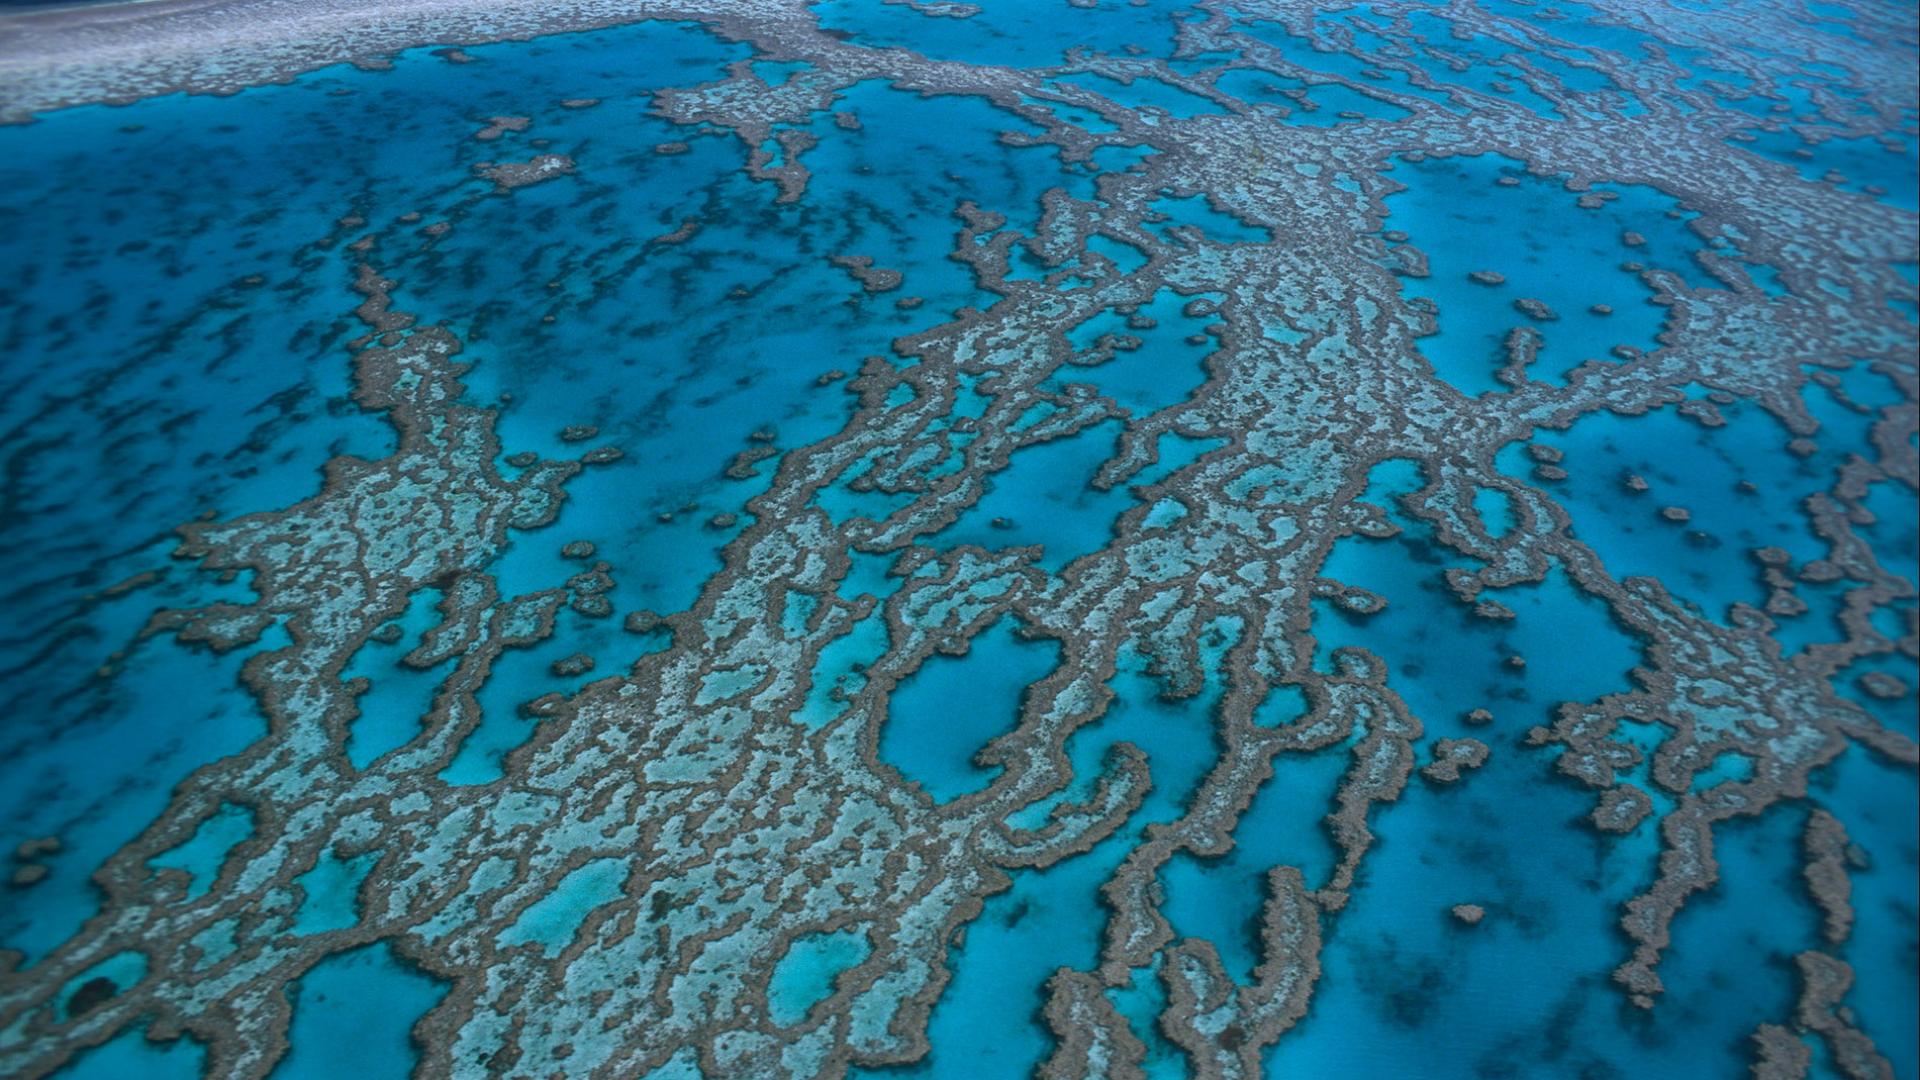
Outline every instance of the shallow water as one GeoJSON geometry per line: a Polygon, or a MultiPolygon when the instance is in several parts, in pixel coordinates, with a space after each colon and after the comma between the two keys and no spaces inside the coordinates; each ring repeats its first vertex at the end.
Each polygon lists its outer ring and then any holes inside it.
{"type": "Polygon", "coordinates": [[[330,66],[238,92],[67,107],[0,131],[1,695],[11,720],[0,812],[14,854],[0,908],[0,1073],[25,1076],[647,1075],[656,1077],[1741,1076],[1771,1037],[1813,1075],[1917,1075],[1917,794],[1916,125],[1913,12],[1884,5],[1693,5],[1378,2],[1309,12],[1265,3],[829,2],[718,21],[708,14],[330,66]],[[1852,989],[1824,1001],[1801,969],[1846,964],[1852,989]]]}

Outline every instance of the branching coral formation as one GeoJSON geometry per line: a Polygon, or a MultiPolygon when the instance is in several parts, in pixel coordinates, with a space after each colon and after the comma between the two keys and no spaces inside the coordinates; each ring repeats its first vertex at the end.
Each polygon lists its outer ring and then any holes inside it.
{"type": "MultiPolygon", "coordinates": [[[[51,955],[0,974],[0,1072],[37,1077],[133,1026],[205,1043],[213,1076],[266,1076],[288,1047],[288,986],[327,956],[378,941],[453,988],[413,1029],[429,1074],[634,1076],[692,1054],[708,1076],[825,1076],[922,1057],[950,951],[1009,876],[1133,837],[1103,890],[1104,944],[1096,967],[1060,970],[1044,988],[1048,1078],[1140,1076],[1147,1047],[1108,993],[1151,971],[1165,989],[1157,1026],[1199,1077],[1259,1076],[1264,1051],[1311,1018],[1324,941],[1366,880],[1377,814],[1417,784],[1469,788],[1503,755],[1592,789],[1592,830],[1657,839],[1657,862],[1619,916],[1618,993],[1658,1010],[1675,915],[1717,883],[1720,828],[1795,799],[1852,743],[1910,771],[1920,750],[1868,704],[1912,699],[1916,582],[1870,541],[1869,491],[1916,488],[1913,206],[1840,172],[1802,176],[1829,140],[1903,156],[1914,129],[1913,12],[1862,3],[1849,51],[1799,2],[1712,16],[1683,3],[1376,3],[1336,14],[1281,0],[1205,1],[1168,21],[1168,55],[1075,49],[1033,64],[962,62],[839,29],[799,0],[687,4],[421,4],[374,26],[326,5],[299,5],[326,31],[271,50],[220,44],[191,9],[153,16],[151,51],[65,65],[5,84],[12,113],[182,89],[224,93],[342,59],[659,18],[689,19],[794,71],[775,83],[741,60],[721,80],[658,93],[653,109],[697,142],[733,140],[769,202],[806,204],[826,151],[815,118],[859,130],[845,94],[863,82],[987,100],[1007,115],[1007,146],[1052,146],[1069,166],[1131,147],[1085,198],[1056,187],[1030,233],[975,203],[955,205],[951,248],[992,302],[941,314],[818,389],[858,401],[843,428],[811,444],[778,446],[773,432],[714,467],[767,483],[723,518],[723,565],[683,612],[615,611],[607,595],[624,568],[550,526],[576,484],[621,457],[619,442],[570,428],[568,461],[501,445],[494,410],[466,390],[462,330],[402,312],[431,309],[388,260],[451,207],[353,208],[333,269],[360,290],[353,401],[393,427],[391,454],[330,460],[321,489],[283,508],[182,525],[177,558],[251,581],[252,599],[157,613],[143,633],[250,655],[242,677],[269,721],[264,738],[182,781],[158,820],[98,870],[102,909],[51,955]],[[1552,581],[1601,606],[1638,657],[1613,691],[1584,701],[1463,703],[1441,740],[1403,694],[1412,675],[1328,630],[1399,602],[1339,576],[1336,551],[1416,531],[1444,558],[1426,577],[1479,623],[1513,625],[1518,596],[1552,581]],[[1715,603],[1615,559],[1563,493],[1588,478],[1677,536],[1707,526],[1653,477],[1607,476],[1553,439],[1601,417],[1675,416],[1711,443],[1738,407],[1773,418],[1782,470],[1803,459],[1829,468],[1798,507],[1807,543],[1723,549],[1757,585],[1751,602],[1715,603]],[[1267,872],[1251,981],[1167,918],[1162,874],[1177,858],[1220,858],[1277,762],[1339,754],[1347,764],[1323,823],[1338,855],[1325,876],[1282,864],[1267,872]],[[1020,640],[1054,642],[1059,660],[974,760],[992,780],[942,799],[879,752],[897,686],[1012,618],[1020,640]],[[1588,305],[1520,292],[1523,265],[1461,265],[1395,208],[1458,165],[1478,196],[1532,194],[1571,218],[1624,215],[1603,265],[1620,280],[1588,305]],[[571,658],[563,673],[603,676],[523,704],[539,721],[491,784],[457,786],[439,777],[483,718],[479,694],[500,657],[548,638],[562,608],[616,616],[665,647],[571,658]],[[1014,543],[952,542],[949,534],[1032,447],[1117,434],[1089,490],[1130,494],[1098,544],[1076,551],[1019,544],[1020,510],[995,522],[1014,543]],[[1109,714],[1131,656],[1176,700],[1213,693],[1211,764],[1177,815],[1141,826],[1138,812],[1161,778],[1152,755],[1121,741],[1089,777],[1069,743],[1109,714]],[[443,674],[416,736],[359,769],[344,750],[371,683],[346,669],[432,589],[438,613],[403,664],[443,674]],[[1203,361],[1190,393],[1144,408],[1099,382],[1160,325],[1145,311],[1170,293],[1203,361]],[[865,949],[800,1016],[770,1004],[770,979],[795,947],[845,931],[865,949]],[[294,933],[315,865],[372,855],[350,925],[294,933]],[[152,863],[232,807],[251,818],[207,888],[152,863]],[[576,576],[510,596],[493,567],[510,546],[567,546],[576,576]],[[816,715],[830,645],[878,623],[886,644],[816,715]],[[1837,586],[1840,635],[1791,651],[1775,631],[1837,586]],[[599,876],[616,884],[556,936],[543,906],[599,876]],[[1857,452],[1809,411],[1814,393],[1842,400],[1869,434],[1857,452]],[[1485,349],[1453,329],[1455,295],[1496,313],[1485,349]],[[1655,317],[1656,338],[1592,337],[1637,312],[1655,317]],[[884,557],[887,588],[849,588],[856,558],[884,557]],[[1748,147],[1784,133],[1809,151],[1776,159],[1748,147]],[[1406,489],[1382,496],[1377,474],[1413,462],[1406,489]],[[1674,259],[1648,238],[1664,228],[1691,246],[1674,259]],[[1291,692],[1305,705],[1276,722],[1266,706],[1291,692]],[[127,956],[139,977],[88,981],[127,956]],[[1848,398],[1863,377],[1891,403],[1848,398]]],[[[1825,917],[1823,941],[1799,954],[1799,1006],[1753,1033],[1758,1074],[1805,1076],[1813,1037],[1848,1077],[1891,1075],[1848,1009],[1849,874],[1864,859],[1836,814],[1816,808],[1804,829],[1805,884],[1825,917]]],[[[601,107],[576,99],[480,120],[492,155],[467,198],[522,199],[536,186],[612,179],[592,148],[533,153],[543,112],[601,107]]],[[[913,277],[856,250],[821,257],[879,303],[918,306],[913,277]]],[[[1434,907],[1485,934],[1501,911],[1452,895],[1434,907]]],[[[968,5],[914,5],[932,28],[990,17],[968,5]]],[[[659,243],[685,242],[707,223],[690,219],[659,243]]]]}

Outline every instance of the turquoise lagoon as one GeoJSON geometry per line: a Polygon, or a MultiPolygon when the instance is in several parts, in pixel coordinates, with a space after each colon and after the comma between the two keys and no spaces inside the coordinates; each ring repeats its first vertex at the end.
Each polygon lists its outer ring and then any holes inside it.
{"type": "MultiPolygon", "coordinates": [[[[392,304],[462,338],[466,404],[494,410],[503,475],[519,450],[558,459],[613,445],[623,456],[576,476],[552,525],[514,532],[486,568],[505,597],[559,588],[603,562],[609,581],[569,592],[545,641],[504,651],[477,696],[478,725],[420,784],[511,791],[517,751],[553,722],[523,707],[547,694],[578,695],[684,646],[685,622],[626,628],[633,612],[691,621],[794,463],[879,408],[854,377],[941,363],[909,336],[1036,301],[1044,265],[993,282],[953,254],[965,200],[1024,237],[1048,228],[1048,197],[1117,215],[1098,185],[1156,153],[1060,101],[1051,113],[1105,140],[1083,155],[988,96],[923,92],[870,72],[766,136],[805,135],[806,190],[791,202],[747,169],[751,146],[720,124],[672,122],[655,107],[756,57],[754,45],[691,23],[657,23],[468,47],[471,64],[408,49],[386,71],[334,66],[236,94],[69,108],[0,132],[0,420],[7,471],[0,679],[11,735],[0,800],[7,844],[56,835],[43,880],[0,892],[1,985],[24,985],[108,900],[92,872],[160,820],[177,788],[270,734],[241,666],[290,642],[282,616],[255,643],[224,653],[141,632],[154,611],[252,602],[250,574],[216,575],[169,556],[182,523],[278,510],[319,490],[329,460],[394,453],[394,430],[351,399],[355,259],[397,283],[392,304]],[[565,153],[576,174],[498,193],[475,166],[565,153]],[[900,273],[898,288],[873,292],[828,258],[848,252],[900,273]],[[475,140],[491,117],[529,116],[526,129],[475,140]]],[[[1528,741],[1562,706],[1642,689],[1650,644],[1555,557],[1534,580],[1486,590],[1513,618],[1477,617],[1445,575],[1487,569],[1415,506],[1440,475],[1410,444],[1344,477],[1395,535],[1343,531],[1304,574],[1371,591],[1386,606],[1365,614],[1324,596],[1298,603],[1310,648],[1253,715],[1269,731],[1301,720],[1340,648],[1369,649],[1421,731],[1411,751],[1424,764],[1440,738],[1486,742],[1488,763],[1451,785],[1414,775],[1368,818],[1375,837],[1343,909],[1322,914],[1318,980],[1304,1016],[1257,1057],[1268,1076],[1745,1076],[1757,1026],[1793,1020],[1796,953],[1823,948],[1853,965],[1852,1017],[1900,1078],[1920,1070],[1914,768],[1857,742],[1811,772],[1808,791],[1714,829],[1720,878],[1675,916],[1657,1009],[1635,1009],[1607,975],[1632,952],[1619,916],[1657,874],[1660,820],[1681,804],[1639,765],[1622,773],[1654,794],[1649,819],[1618,837],[1588,825],[1596,794],[1555,769],[1558,749],[1528,741]],[[1814,806],[1834,812],[1858,846],[1851,939],[1831,945],[1801,876],[1801,836],[1814,806]],[[1447,910],[1471,902],[1487,915],[1470,927],[1447,910]]],[[[1718,402],[1688,383],[1651,409],[1583,402],[1574,416],[1508,423],[1465,510],[1495,542],[1523,528],[1512,507],[1522,489],[1539,491],[1610,579],[1647,578],[1712,628],[1770,597],[1754,548],[1781,548],[1796,568],[1832,555],[1804,512],[1852,463],[1906,456],[1867,488],[1851,534],[1903,590],[1868,614],[1869,645],[1811,675],[1839,709],[1912,739],[1915,715],[1912,333],[1903,364],[1836,355],[1790,357],[1835,379],[1788,390],[1818,427],[1810,451],[1758,395],[1718,402]]],[[[1599,206],[1505,153],[1382,155],[1382,212],[1354,252],[1413,245],[1429,269],[1394,286],[1434,316],[1412,348],[1437,393],[1504,411],[1507,334],[1533,325],[1544,343],[1526,378],[1576,403],[1581,374],[1676,342],[1662,287],[1792,300],[1769,266],[1693,227],[1709,205],[1644,183],[1595,182],[1599,206]],[[1530,321],[1512,300],[1539,299],[1559,317],[1530,321]]],[[[1141,750],[1153,788],[1102,837],[1050,865],[1011,867],[927,965],[944,973],[917,1061],[852,1065],[865,1078],[1031,1076],[1060,1046],[1044,1014],[1055,973],[1101,967],[1113,880],[1130,852],[1181,820],[1228,749],[1221,732],[1253,644],[1225,605],[1195,623],[1193,683],[1146,633],[1116,632],[1109,670],[1083,672],[1106,702],[1062,743],[1071,778],[1008,818],[1027,830],[1082,798],[1121,742],[1141,750]]],[[[1149,288],[1125,311],[1100,305],[1055,330],[1074,357],[1037,384],[1054,402],[1019,423],[1043,424],[1079,384],[1115,403],[1100,421],[1011,451],[966,506],[909,539],[928,558],[1021,549],[1037,606],[1087,584],[1100,553],[1216,522],[1174,482],[1261,454],[1199,409],[1257,380],[1195,301],[1245,303],[1225,278],[1211,290],[1149,288]],[[1133,433],[1151,430],[1159,460],[1118,485],[1095,482],[1133,433]]],[[[1235,51],[1183,52],[1162,75],[1206,74],[1234,107],[1165,82],[1060,70],[1051,78],[1163,125],[1286,126],[1316,138],[1421,121],[1416,108],[1473,113],[1453,84],[1562,121],[1491,38],[1453,40],[1464,67],[1421,52],[1382,76],[1234,5],[987,3],[966,19],[900,5],[829,0],[812,13],[843,44],[978,67],[1053,69],[1073,50],[1145,63],[1173,59],[1180,27],[1215,14],[1329,83],[1238,65],[1235,51]]],[[[274,1077],[398,1076],[425,1065],[420,1023],[453,988],[421,944],[359,934],[382,862],[379,844],[334,846],[302,874],[286,933],[329,943],[280,988],[292,1016],[274,1077]]],[[[891,687],[873,773],[932,807],[964,806],[1009,774],[978,751],[1021,727],[1075,647],[1010,608],[891,687]]],[[[1322,749],[1277,751],[1218,856],[1178,851],[1151,873],[1170,940],[1205,939],[1242,987],[1259,978],[1267,871],[1292,865],[1320,889],[1340,858],[1327,818],[1365,730],[1322,749]]],[[[366,772],[415,741],[454,667],[403,661],[439,621],[445,581],[414,592],[391,640],[367,640],[336,673],[368,684],[339,753],[366,772]]],[[[1800,181],[1914,216],[1911,102],[1893,148],[1801,127],[1715,145],[1790,165],[1800,181]]],[[[499,934],[499,945],[594,964],[582,926],[641,895],[623,860],[578,865],[499,934]]],[[[186,900],[237,888],[275,796],[238,790],[182,842],[147,863],[186,900]]],[[[755,723],[841,731],[875,664],[906,644],[879,606],[818,655],[801,705],[755,723]]],[[[766,984],[769,1024],[802,1027],[877,950],[862,930],[831,927],[794,938],[766,984]]],[[[1528,62],[1588,110],[1645,111],[1634,94],[1585,64],[1583,49],[1636,49],[1647,35],[1560,3],[1562,45],[1528,62]]],[[[211,1068],[205,1043],[139,1017],[70,1056],[63,1077],[192,1076],[211,1068]]],[[[1103,988],[1150,1077],[1196,1074],[1164,1026],[1163,950],[1103,988]]],[[[1775,616],[1770,634],[1786,655],[1820,656],[1848,641],[1847,600],[1872,583],[1843,573],[1797,586],[1807,611],[1775,616]]],[[[858,466],[820,489],[808,509],[835,528],[864,528],[914,506],[914,492],[863,489],[858,466]]],[[[1235,251],[1300,242],[1182,191],[1154,207],[1235,251]]],[[[926,579],[857,539],[834,599],[881,604],[926,579]]],[[[1675,46],[1685,89],[1753,118],[1751,80],[1675,46]]],[[[977,421],[1005,387],[967,371],[945,425],[977,421]]],[[[781,55],[750,68],[765,94],[826,73],[781,55]]],[[[1352,42],[1377,51],[1398,34],[1363,6],[1352,42]]],[[[1137,247],[1100,239],[1121,277],[1155,266],[1137,247]]],[[[1806,1037],[1815,1075],[1841,1075],[1825,1042],[1806,1037]]],[[[195,941],[215,964],[232,937],[216,927],[195,941]]],[[[1730,755],[1695,790],[1745,777],[1730,755]]],[[[105,962],[110,994],[147,978],[105,962]]],[[[1445,19],[1417,13],[1407,27],[1438,41],[1445,19]]],[[[1812,109],[1805,79],[1769,98],[1812,109]]],[[[688,1051],[653,1075],[701,1075],[688,1051]]]]}

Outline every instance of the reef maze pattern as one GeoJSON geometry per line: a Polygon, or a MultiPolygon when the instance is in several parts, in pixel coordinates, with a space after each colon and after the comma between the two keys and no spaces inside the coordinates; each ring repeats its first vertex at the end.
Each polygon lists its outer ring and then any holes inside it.
{"type": "MultiPolygon", "coordinates": [[[[1916,485],[1915,327],[1892,303],[1912,303],[1913,214],[1741,150],[1725,137],[1754,126],[1661,59],[1557,41],[1552,22],[1465,4],[1374,3],[1364,49],[1349,20],[1286,2],[1203,3],[1178,29],[1178,57],[1226,56],[1217,67],[1085,52],[1043,71],[941,62],[824,33],[805,4],[767,1],[499,15],[510,33],[546,32],[651,17],[690,19],[802,70],[773,88],[740,63],[725,80],[660,94],[659,112],[695,133],[737,136],[769,200],[806,200],[812,139],[799,128],[861,80],[983,98],[1031,123],[1072,162],[1110,144],[1152,148],[1135,168],[1100,175],[1097,203],[1050,192],[1038,232],[1020,236],[980,207],[958,206],[953,251],[1000,300],[898,341],[901,358],[850,362],[851,422],[819,443],[746,453],[734,467],[772,471],[691,610],[628,620],[672,641],[624,671],[530,705],[543,718],[494,784],[456,787],[436,778],[480,720],[477,693],[500,655],[550,636],[561,607],[604,608],[605,563],[530,595],[502,595],[489,568],[510,543],[545,543],[571,480],[620,456],[614,445],[551,461],[499,444],[493,412],[464,398],[461,329],[416,321],[406,282],[383,276],[381,256],[415,232],[343,218],[334,265],[362,294],[353,397],[398,433],[391,457],[329,461],[323,488],[288,507],[182,525],[178,556],[212,572],[250,572],[256,600],[157,613],[146,631],[221,650],[253,650],[278,625],[291,643],[250,655],[242,676],[269,719],[264,738],[183,781],[158,821],[98,870],[104,907],[50,957],[0,975],[0,1072],[37,1077],[139,1022],[205,1042],[212,1075],[264,1077],[288,1048],[288,985],[329,954],[380,941],[453,987],[414,1030],[429,1073],[639,1075],[691,1050],[708,1076],[823,1076],[920,1057],[950,944],[1014,870],[1067,860],[1123,829],[1153,783],[1149,757],[1122,744],[1093,783],[1072,776],[1066,740],[1104,715],[1123,647],[1140,650],[1176,697],[1225,678],[1214,722],[1218,757],[1179,819],[1147,828],[1102,891],[1107,921],[1100,963],[1047,984],[1048,1078],[1137,1077],[1144,1048],[1103,992],[1158,959],[1168,1004],[1158,1023],[1200,1077],[1245,1077],[1312,1005],[1324,928],[1337,925],[1373,844],[1368,817],[1427,774],[1446,781],[1492,754],[1527,754],[1592,789],[1595,830],[1658,829],[1659,863],[1620,916],[1618,993],[1657,1010],[1671,920],[1716,879],[1715,827],[1807,795],[1809,774],[1855,743],[1912,769],[1917,744],[1833,689],[1832,676],[1865,655],[1916,656],[1914,587],[1861,540],[1868,484],[1916,485]],[[1593,358],[1561,380],[1529,377],[1552,311],[1519,311],[1500,391],[1470,398],[1443,381],[1420,351],[1436,315],[1404,290],[1427,258],[1386,219],[1395,163],[1486,155],[1514,157],[1591,208],[1590,184],[1650,185],[1696,212],[1692,232],[1738,245],[1702,249],[1705,288],[1651,267],[1638,276],[1665,318],[1656,349],[1593,358]],[[1874,457],[1854,456],[1803,509],[1827,554],[1798,565],[1777,549],[1755,553],[1774,600],[1704,613],[1650,578],[1617,578],[1568,527],[1548,448],[1531,483],[1495,468],[1496,452],[1592,414],[1678,409],[1710,429],[1734,400],[1757,403],[1803,440],[1820,436],[1802,390],[1858,366],[1892,382],[1902,399],[1873,416],[1874,457]],[[1620,693],[1561,705],[1552,723],[1416,752],[1424,731],[1380,657],[1351,647],[1317,670],[1313,600],[1378,601],[1321,573],[1333,544],[1401,528],[1366,492],[1370,469],[1395,458],[1418,461],[1423,483],[1397,507],[1470,564],[1445,584],[1485,619],[1512,617],[1490,592],[1563,572],[1644,649],[1620,693]],[[1176,854],[1220,855],[1275,759],[1317,752],[1350,760],[1325,823],[1340,855],[1327,880],[1271,869],[1254,980],[1236,983],[1210,941],[1175,936],[1155,876],[1176,854]],[[984,791],[940,803],[876,757],[893,685],[1007,617],[1060,648],[1058,668],[1028,690],[1016,726],[979,751],[1000,772],[984,791]],[[1163,433],[1212,441],[1212,450],[1146,483],[1103,547],[1050,572],[1031,551],[928,542],[978,501],[1012,454],[1119,418],[1125,430],[1095,485],[1122,488],[1153,466],[1163,433]],[[1208,326],[1207,381],[1182,402],[1144,416],[1071,379],[1075,365],[1099,364],[1067,335],[1103,311],[1135,312],[1169,288],[1208,326]],[[368,685],[342,672],[428,588],[444,590],[437,624],[405,658],[416,669],[453,663],[416,738],[358,770],[342,750],[368,685]],[[1406,117],[1290,125],[1217,89],[1227,71],[1250,69],[1389,101],[1406,117]],[[1414,32],[1411,11],[1514,49],[1508,65],[1557,116],[1464,85],[1438,86],[1412,56],[1450,43],[1414,32]],[[852,927],[869,951],[804,1018],[783,1026],[766,1007],[770,973],[796,938],[852,927]],[[605,859],[624,867],[618,898],[594,909],[562,949],[504,942],[510,927],[572,872],[605,859]],[[839,716],[816,729],[795,720],[824,647],[879,610],[889,642],[839,716]],[[328,854],[376,853],[351,927],[291,935],[301,876],[328,854]],[[254,827],[203,892],[148,861],[184,843],[226,804],[248,807],[254,827]],[[1845,639],[1787,655],[1769,635],[1801,582],[1845,581],[1845,639]],[[1224,107],[1183,118],[1056,81],[1068,71],[1159,80],[1224,107]],[[1196,196],[1272,239],[1231,243],[1153,224],[1163,195],[1196,196]],[[1243,31],[1256,15],[1393,79],[1329,75],[1243,31]],[[128,950],[143,955],[145,976],[75,1010],[61,995],[73,980],[128,950]],[[883,599],[839,592],[853,552],[892,554],[900,588],[883,599]],[[834,519],[818,499],[831,484],[886,497],[890,513],[834,519]],[[1277,727],[1254,722],[1256,708],[1280,685],[1304,691],[1307,713],[1277,727]],[[1657,731],[1648,791],[1616,775],[1643,760],[1624,726],[1657,731]],[[1693,779],[1725,754],[1749,761],[1746,778],[1698,789],[1693,779]],[[1584,92],[1525,57],[1544,52],[1608,85],[1584,92]],[[1506,496],[1510,526],[1491,530],[1475,506],[1487,489],[1506,496]],[[1096,236],[1144,254],[1136,269],[1104,256],[1096,236]],[[1067,123],[1055,102],[1100,114],[1102,131],[1067,123]],[[1221,624],[1235,631],[1223,654],[1201,644],[1221,624]],[[1764,265],[1785,289],[1771,295],[1750,271],[1764,265]],[[232,942],[209,960],[210,929],[232,942]]],[[[1801,954],[1798,1009],[1753,1033],[1757,1071],[1805,1076],[1813,1036],[1847,1077],[1892,1075],[1848,1012],[1846,823],[1816,810],[1805,836],[1807,882],[1827,915],[1827,945],[1801,954]]],[[[1739,51],[1730,33],[1819,53],[1794,3],[1740,25],[1675,6],[1600,2],[1601,16],[1706,52],[1766,96],[1800,70],[1739,51]]],[[[1849,138],[1912,128],[1914,13],[1861,5],[1891,49],[1861,49],[1851,97],[1815,95],[1849,138]]],[[[550,155],[491,169],[498,197],[595,169],[593,159],[550,155]]],[[[380,46],[479,40],[490,33],[448,14],[386,35],[380,46]]],[[[147,87],[226,90],[282,71],[155,71],[147,87]]],[[[897,288],[898,276],[851,251],[836,261],[872,291],[897,288]]]]}

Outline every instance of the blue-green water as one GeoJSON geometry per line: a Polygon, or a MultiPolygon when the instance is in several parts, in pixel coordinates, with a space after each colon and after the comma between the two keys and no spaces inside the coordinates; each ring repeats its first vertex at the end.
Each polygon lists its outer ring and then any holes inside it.
{"type": "Polygon", "coordinates": [[[1750,5],[1754,27],[1693,4],[1663,22],[1626,3],[1351,7],[989,0],[972,8],[837,0],[742,22],[654,21],[321,68],[234,94],[75,105],[0,131],[1,686],[10,737],[0,796],[9,877],[0,898],[0,1073],[27,1076],[655,1075],[660,1076],[1736,1076],[1774,1026],[1828,1076],[1863,1036],[1887,1076],[1920,1070],[1916,705],[1915,147],[1914,15],[1882,5],[1750,5]],[[1852,919],[1841,936],[1809,884],[1819,810],[1845,825],[1852,919]],[[1853,989],[1821,1005],[1796,964],[1849,964],[1853,989]],[[514,187],[484,169],[564,154],[559,175],[514,187]],[[1442,741],[1486,753],[1448,780],[1442,741]],[[1620,828],[1601,820],[1616,798],[1645,808],[1620,828]]]}

